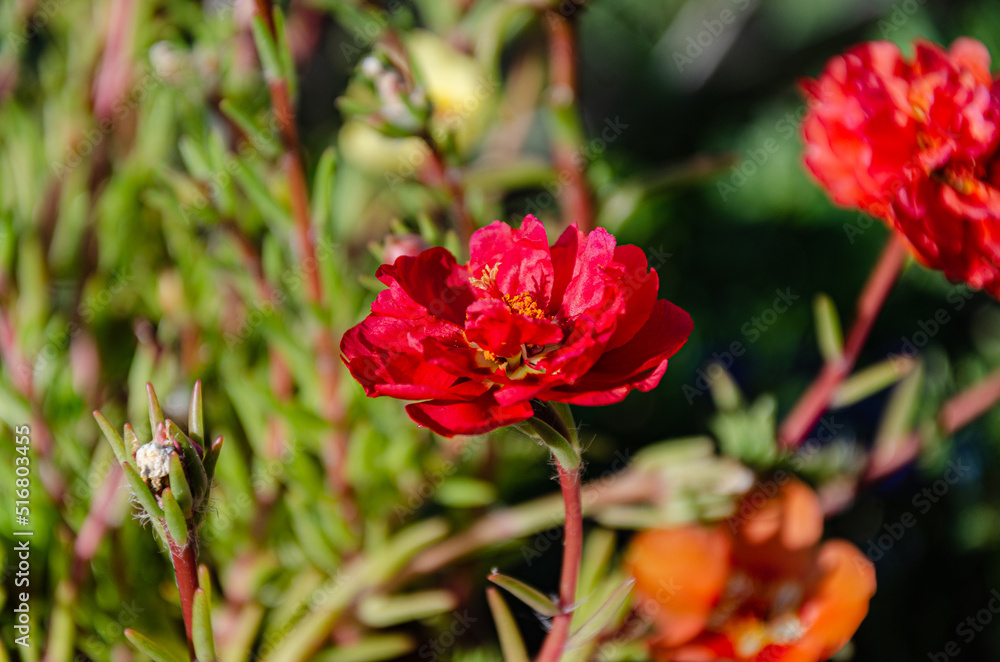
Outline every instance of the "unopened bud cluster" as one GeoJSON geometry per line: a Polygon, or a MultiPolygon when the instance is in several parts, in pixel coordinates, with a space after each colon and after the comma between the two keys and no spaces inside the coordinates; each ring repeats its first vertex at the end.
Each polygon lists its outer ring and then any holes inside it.
{"type": "Polygon", "coordinates": [[[204,441],[200,384],[196,382],[191,399],[188,432],[183,432],[173,421],[164,418],[158,399],[151,385],[147,385],[147,392],[152,440],[141,445],[131,425],[126,423],[122,437],[99,411],[95,416],[121,465],[136,501],[167,544],[185,545],[191,540],[202,518],[222,440],[220,436],[208,447],[204,441]]]}
{"type": "Polygon", "coordinates": [[[432,110],[425,89],[414,80],[412,74],[402,65],[393,64],[387,56],[371,55],[361,60],[356,77],[356,84],[340,102],[345,113],[356,116],[388,136],[399,137],[418,135],[424,132],[432,110]]]}

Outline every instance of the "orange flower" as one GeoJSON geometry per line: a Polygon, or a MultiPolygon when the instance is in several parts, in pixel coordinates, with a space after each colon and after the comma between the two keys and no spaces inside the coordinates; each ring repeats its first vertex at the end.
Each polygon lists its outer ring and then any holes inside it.
{"type": "Polygon", "coordinates": [[[875,590],[874,567],[858,549],[846,541],[833,540],[820,544],[824,517],[814,492],[802,482],[790,478],[768,496],[761,490],[745,498],[738,514],[724,524],[687,526],[642,532],[632,541],[625,563],[635,578],[639,609],[653,621],[657,631],[649,643],[655,660],[679,662],[726,659],[759,662],[817,662],[828,659],[849,641],[867,613],[869,601],[875,590]]]}

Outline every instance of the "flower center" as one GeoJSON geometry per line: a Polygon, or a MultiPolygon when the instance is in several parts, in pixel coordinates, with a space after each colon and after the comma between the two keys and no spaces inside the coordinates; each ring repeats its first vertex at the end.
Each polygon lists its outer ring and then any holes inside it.
{"type": "Polygon", "coordinates": [[[776,584],[759,584],[742,573],[734,573],[727,584],[726,591],[710,618],[710,628],[724,634],[740,657],[750,658],[769,645],[783,645],[793,643],[801,638],[805,631],[797,615],[802,599],[802,587],[797,582],[787,581],[776,584]]]}
{"type": "Polygon", "coordinates": [[[513,312],[529,317],[540,319],[546,317],[545,313],[538,305],[532,296],[526,293],[521,293],[516,295],[504,295],[503,299],[513,312]]]}
{"type": "MultiPolygon", "coordinates": [[[[533,344],[521,344],[519,352],[510,356],[501,356],[494,352],[470,343],[474,347],[480,351],[477,361],[481,366],[495,370],[502,369],[509,379],[523,379],[530,374],[540,374],[546,371],[537,365],[537,361],[560,346],[556,343],[542,346],[533,344]]],[[[533,319],[544,319],[548,317],[545,310],[540,306],[532,294],[525,292],[510,294],[502,293],[497,283],[498,264],[483,267],[480,277],[470,277],[470,283],[484,292],[492,299],[503,301],[512,313],[533,319]]]]}

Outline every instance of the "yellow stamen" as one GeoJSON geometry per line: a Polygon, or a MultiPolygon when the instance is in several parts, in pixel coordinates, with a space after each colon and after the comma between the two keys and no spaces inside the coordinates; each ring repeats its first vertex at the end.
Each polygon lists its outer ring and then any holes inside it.
{"type": "Polygon", "coordinates": [[[737,624],[731,638],[736,654],[743,658],[749,658],[755,655],[771,642],[766,628],[760,621],[752,620],[747,620],[737,624]]]}
{"type": "Polygon", "coordinates": [[[540,319],[545,317],[545,312],[540,308],[532,297],[526,293],[522,293],[513,296],[509,295],[504,295],[504,300],[513,312],[529,317],[540,319]]]}
{"type": "Polygon", "coordinates": [[[490,267],[484,267],[481,276],[478,278],[470,278],[470,283],[474,286],[489,292],[496,287],[496,279],[499,263],[498,263],[490,267]]]}

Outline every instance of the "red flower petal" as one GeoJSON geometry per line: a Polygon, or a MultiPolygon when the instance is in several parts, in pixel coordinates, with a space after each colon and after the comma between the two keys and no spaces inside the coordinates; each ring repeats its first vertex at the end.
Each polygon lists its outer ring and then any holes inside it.
{"type": "Polygon", "coordinates": [[[649,270],[646,256],[640,248],[632,245],[616,247],[613,259],[623,267],[618,287],[624,292],[626,307],[619,317],[615,331],[607,345],[608,350],[614,349],[628,342],[647,322],[656,302],[659,284],[656,270],[649,270]]]}
{"type": "Polygon", "coordinates": [[[444,248],[436,247],[427,250],[414,257],[402,256],[392,265],[383,265],[377,273],[377,277],[388,284],[395,281],[412,300],[425,308],[432,316],[446,320],[460,327],[464,325],[465,309],[475,300],[466,269],[457,264],[454,256],[444,248]]]}
{"type": "Polygon", "coordinates": [[[618,348],[604,354],[587,376],[587,383],[607,383],[615,379],[615,375],[633,377],[657,367],[661,361],[672,356],[685,344],[693,329],[693,322],[689,314],[681,308],[666,300],[658,300],[648,320],[630,341],[618,348]]]}
{"type": "Polygon", "coordinates": [[[492,393],[487,393],[474,400],[466,401],[457,401],[435,400],[407,405],[406,411],[415,422],[444,436],[450,437],[459,434],[478,434],[526,420],[534,414],[529,403],[520,403],[510,406],[501,406],[495,400],[492,393]]]}
{"type": "Polygon", "coordinates": [[[1000,297],[1000,245],[1000,200],[998,154],[1000,143],[1000,84],[991,77],[989,53],[981,43],[965,37],[954,42],[948,52],[930,42],[917,41],[913,62],[905,61],[897,47],[887,42],[873,42],[861,45],[832,60],[818,79],[802,85],[811,106],[803,122],[806,165],[838,204],[857,207],[885,219],[907,239],[919,259],[929,267],[942,270],[948,278],[981,287],[1000,297]]]}
{"type": "Polygon", "coordinates": [[[548,310],[553,282],[553,269],[548,240],[543,224],[533,216],[527,215],[520,229],[515,230],[505,223],[498,221],[476,231],[470,239],[470,252],[469,273],[475,278],[480,278],[485,270],[497,267],[496,282],[499,295],[530,294],[543,310],[548,310]]]}

